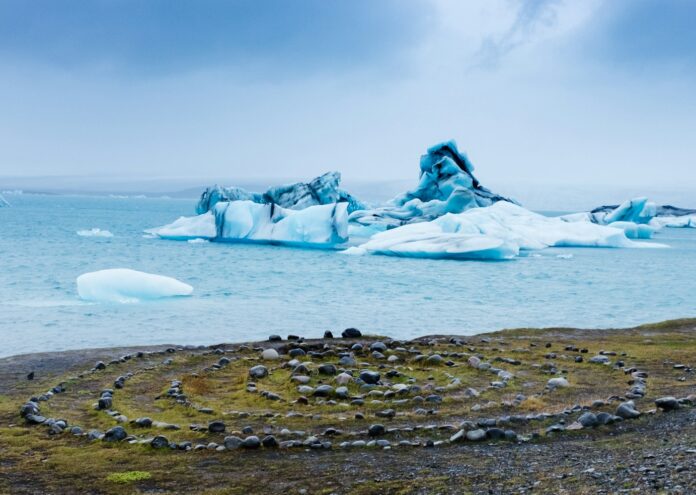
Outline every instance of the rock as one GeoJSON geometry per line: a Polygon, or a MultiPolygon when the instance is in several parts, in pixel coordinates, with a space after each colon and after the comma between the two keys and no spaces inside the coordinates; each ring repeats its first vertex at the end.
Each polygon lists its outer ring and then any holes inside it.
{"type": "Polygon", "coordinates": [[[348,384],[352,381],[353,377],[347,373],[342,373],[338,375],[337,375],[335,379],[336,383],[343,386],[348,384]]]}
{"type": "Polygon", "coordinates": [[[226,427],[225,423],[223,421],[217,420],[213,421],[208,424],[208,431],[212,433],[221,433],[225,431],[226,427]]]}
{"type": "Polygon", "coordinates": [[[368,370],[361,371],[359,376],[362,381],[368,384],[377,384],[380,379],[380,373],[368,370]]]}
{"type": "Polygon", "coordinates": [[[225,448],[229,450],[233,450],[238,448],[241,447],[243,440],[240,438],[236,436],[227,436],[224,440],[224,444],[225,448]]]}
{"type": "Polygon", "coordinates": [[[167,438],[161,435],[159,435],[155,437],[150,441],[150,446],[157,449],[161,448],[165,448],[169,446],[169,442],[167,438]]]}
{"type": "Polygon", "coordinates": [[[35,376],[35,375],[34,371],[31,371],[31,372],[27,374],[27,380],[33,380],[35,376]]]}
{"type": "Polygon", "coordinates": [[[435,354],[430,356],[425,360],[427,364],[435,365],[439,365],[443,362],[443,358],[439,354],[435,354]]]}
{"type": "Polygon", "coordinates": [[[333,339],[334,337],[332,332],[327,330],[327,331],[324,332],[324,339],[333,339]]]}
{"type": "Polygon", "coordinates": [[[124,440],[127,436],[127,432],[122,426],[116,426],[106,431],[103,437],[103,441],[113,442],[116,441],[116,442],[124,440]]]}
{"type": "Polygon", "coordinates": [[[451,443],[454,443],[459,442],[464,440],[466,434],[465,430],[459,430],[453,435],[449,439],[451,443]]]}
{"type": "Polygon", "coordinates": [[[313,393],[314,392],[314,388],[310,386],[306,385],[301,385],[297,387],[297,391],[301,394],[304,395],[308,395],[313,393]]]}
{"type": "Polygon", "coordinates": [[[611,424],[613,421],[614,416],[613,415],[606,412],[599,412],[596,416],[596,417],[598,424],[603,425],[611,424]]]}
{"type": "Polygon", "coordinates": [[[97,370],[102,370],[106,369],[106,365],[104,362],[100,361],[99,361],[95,364],[94,368],[97,370]]]}
{"type": "Polygon", "coordinates": [[[260,447],[261,446],[261,442],[257,436],[248,436],[242,441],[241,446],[242,448],[251,449],[256,449],[260,447]]]}
{"type": "Polygon", "coordinates": [[[656,406],[664,411],[670,411],[675,410],[679,408],[679,401],[674,397],[662,397],[655,400],[656,406]]]}
{"type": "Polygon", "coordinates": [[[29,401],[23,405],[20,409],[20,416],[26,418],[29,414],[35,415],[39,414],[40,410],[39,405],[35,402],[29,401]]]}
{"type": "Polygon", "coordinates": [[[335,389],[335,394],[337,398],[342,399],[348,399],[349,397],[349,392],[348,388],[344,386],[340,386],[335,389]]]}
{"type": "Polygon", "coordinates": [[[314,391],[313,395],[317,397],[327,397],[331,396],[334,392],[334,388],[332,386],[328,385],[319,385],[314,391]]]}
{"type": "Polygon", "coordinates": [[[369,349],[371,350],[369,351],[376,351],[382,353],[386,352],[387,348],[387,346],[382,342],[378,341],[371,344],[369,349]]]}
{"type": "Polygon", "coordinates": [[[110,409],[112,408],[112,397],[110,396],[103,396],[99,398],[97,405],[97,409],[101,410],[110,409]]]}
{"type": "Polygon", "coordinates": [[[604,355],[598,355],[593,357],[588,360],[590,363],[599,364],[609,364],[610,362],[610,358],[604,355]]]}
{"type": "Polygon", "coordinates": [[[268,341],[274,342],[278,341],[282,341],[282,337],[281,336],[276,334],[273,334],[268,337],[268,341]]]}
{"type": "Polygon", "coordinates": [[[596,415],[590,412],[586,412],[579,417],[577,421],[581,425],[586,428],[591,427],[597,427],[600,423],[596,415]]]}
{"type": "Polygon", "coordinates": [[[629,401],[620,404],[617,408],[616,415],[624,419],[633,419],[639,417],[641,413],[636,410],[633,401],[629,401]]]}
{"type": "Polygon", "coordinates": [[[251,368],[250,367],[249,374],[250,376],[255,379],[260,379],[266,377],[268,374],[268,370],[265,366],[261,365],[258,365],[251,368]]]}
{"type": "Polygon", "coordinates": [[[270,348],[263,351],[261,356],[263,360],[277,360],[279,359],[279,355],[277,351],[272,348],[270,348]]]}
{"type": "Polygon", "coordinates": [[[269,436],[264,437],[262,441],[262,445],[266,448],[276,448],[280,445],[276,438],[272,435],[267,435],[269,436]]]}
{"type": "Polygon", "coordinates": [[[319,374],[328,375],[336,375],[337,371],[336,367],[332,364],[324,364],[320,366],[319,366],[318,370],[319,374]]]}
{"type": "Polygon", "coordinates": [[[486,430],[486,434],[487,438],[494,440],[497,440],[504,439],[506,435],[504,430],[499,428],[490,428],[486,430]]]}
{"type": "Polygon", "coordinates": [[[46,422],[47,418],[38,414],[26,414],[25,419],[28,423],[33,424],[42,424],[46,422]]]}
{"type": "Polygon", "coordinates": [[[555,377],[557,378],[552,378],[548,380],[547,385],[550,388],[562,388],[569,387],[569,383],[566,378],[560,377],[555,377]]]}
{"type": "Polygon", "coordinates": [[[345,329],[342,333],[342,337],[345,338],[358,338],[362,336],[362,334],[358,329],[352,328],[347,328],[349,329],[345,329]]]}
{"type": "Polygon", "coordinates": [[[297,347],[299,348],[294,348],[287,352],[289,356],[294,358],[304,356],[306,355],[306,351],[304,349],[297,347]]]}
{"type": "Polygon", "coordinates": [[[134,420],[133,422],[136,426],[141,427],[147,428],[151,426],[152,426],[153,422],[151,418],[147,417],[142,417],[134,420]]]}
{"type": "Polygon", "coordinates": [[[380,436],[385,434],[386,430],[384,426],[380,424],[374,424],[369,427],[368,431],[368,435],[372,437],[380,436]]]}
{"type": "Polygon", "coordinates": [[[466,438],[467,440],[476,442],[477,441],[483,441],[486,437],[486,431],[482,429],[476,429],[474,430],[468,431],[466,434],[466,438]]]}
{"type": "Polygon", "coordinates": [[[354,357],[350,356],[342,356],[339,360],[339,364],[340,366],[349,367],[356,366],[357,363],[354,357]]]}
{"type": "Polygon", "coordinates": [[[387,418],[392,418],[394,417],[396,413],[394,409],[387,409],[385,410],[379,411],[374,414],[378,417],[387,418]]]}

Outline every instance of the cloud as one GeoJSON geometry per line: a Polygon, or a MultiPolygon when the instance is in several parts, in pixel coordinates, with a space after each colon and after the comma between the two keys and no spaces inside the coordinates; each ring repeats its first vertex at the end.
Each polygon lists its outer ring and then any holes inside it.
{"type": "Polygon", "coordinates": [[[555,25],[557,21],[557,9],[561,4],[561,0],[516,0],[517,11],[510,25],[501,33],[485,36],[477,53],[474,57],[473,67],[496,67],[507,54],[530,41],[539,30],[547,29],[555,25]]]}
{"type": "Polygon", "coordinates": [[[93,0],[88,2],[44,0],[3,0],[0,4],[0,61],[42,64],[65,70],[136,74],[172,74],[200,69],[223,68],[238,72],[259,71],[279,78],[287,74],[383,65],[397,58],[417,42],[423,33],[428,16],[428,5],[425,1],[369,0],[194,0],[93,0]]]}
{"type": "Polygon", "coordinates": [[[612,66],[626,70],[644,72],[652,72],[666,70],[675,70],[682,73],[696,73],[696,31],[693,26],[696,15],[696,2],[689,0],[613,0],[604,3],[592,24],[588,25],[584,35],[586,43],[585,55],[612,66]]]}

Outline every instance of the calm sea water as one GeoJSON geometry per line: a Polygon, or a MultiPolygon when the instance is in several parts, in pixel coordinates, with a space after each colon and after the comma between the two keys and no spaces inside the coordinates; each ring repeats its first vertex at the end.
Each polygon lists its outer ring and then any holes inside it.
{"type": "Polygon", "coordinates": [[[195,244],[144,238],[141,230],[171,222],[179,216],[193,214],[193,200],[11,195],[12,208],[0,209],[0,356],[31,352],[102,346],[163,343],[204,344],[265,338],[271,333],[321,336],[326,329],[337,331],[352,325],[368,332],[402,338],[440,332],[466,334],[509,327],[544,326],[618,327],[672,318],[696,316],[696,230],[667,229],[656,237],[672,249],[549,249],[524,258],[503,262],[422,260],[369,256],[345,256],[332,252],[257,245],[195,244]],[[195,286],[194,297],[125,305],[84,303],[77,298],[75,278],[84,272],[121,266],[171,276],[195,286]],[[75,231],[97,227],[113,232],[114,238],[79,237],[75,231]]]}

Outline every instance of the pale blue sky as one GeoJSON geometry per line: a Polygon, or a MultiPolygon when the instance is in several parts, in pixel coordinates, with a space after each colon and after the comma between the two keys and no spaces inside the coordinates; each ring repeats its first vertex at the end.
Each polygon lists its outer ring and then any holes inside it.
{"type": "Polygon", "coordinates": [[[696,7],[691,0],[229,0],[33,0],[0,0],[0,175],[111,175],[141,177],[228,177],[232,180],[310,177],[331,169],[341,170],[348,180],[415,178],[419,154],[432,143],[453,137],[470,155],[483,182],[596,184],[617,183],[696,187],[696,7]]]}

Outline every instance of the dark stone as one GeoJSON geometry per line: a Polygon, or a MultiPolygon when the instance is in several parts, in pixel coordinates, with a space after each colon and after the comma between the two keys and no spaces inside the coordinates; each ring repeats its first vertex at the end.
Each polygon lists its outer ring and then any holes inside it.
{"type": "Polygon", "coordinates": [[[112,405],[112,397],[108,395],[103,395],[105,396],[100,397],[98,401],[97,408],[100,410],[111,409],[112,405]]]}
{"type": "Polygon", "coordinates": [[[345,338],[358,338],[362,336],[362,334],[358,329],[352,328],[346,328],[342,333],[342,337],[345,338]]]}
{"type": "Polygon", "coordinates": [[[262,441],[262,445],[266,448],[276,448],[280,445],[279,444],[276,438],[272,435],[267,435],[269,436],[264,437],[262,441]]]}
{"type": "Polygon", "coordinates": [[[243,441],[242,439],[236,436],[229,436],[225,437],[224,442],[225,448],[229,450],[233,450],[238,448],[242,446],[243,441]]]}
{"type": "Polygon", "coordinates": [[[361,371],[359,376],[362,381],[368,384],[377,384],[380,379],[380,374],[376,372],[368,370],[361,371]]]}
{"type": "Polygon", "coordinates": [[[499,440],[505,438],[505,431],[499,428],[488,428],[490,429],[486,430],[486,434],[487,438],[494,440],[499,440]]]}
{"type": "Polygon", "coordinates": [[[152,426],[152,419],[148,417],[143,417],[135,419],[133,423],[137,426],[140,427],[148,428],[152,426]]]}
{"type": "Polygon", "coordinates": [[[640,416],[640,412],[637,411],[632,401],[622,403],[618,406],[615,414],[623,419],[632,419],[636,418],[640,416]]]}
{"type": "Polygon", "coordinates": [[[368,431],[368,435],[372,437],[380,436],[385,434],[386,430],[384,426],[380,424],[374,424],[369,427],[368,431]]]}
{"type": "Polygon", "coordinates": [[[104,362],[100,361],[98,361],[95,365],[95,369],[99,370],[103,370],[106,369],[106,365],[104,362]]]}
{"type": "Polygon", "coordinates": [[[656,406],[664,411],[670,411],[675,410],[679,408],[679,401],[674,397],[662,397],[655,400],[656,406]]]}
{"type": "Polygon", "coordinates": [[[320,366],[319,366],[318,370],[319,374],[328,375],[336,375],[337,373],[337,367],[332,364],[324,364],[320,366]]]}
{"type": "Polygon", "coordinates": [[[584,427],[597,427],[600,423],[596,415],[590,412],[586,412],[578,418],[578,422],[584,427]]]}
{"type": "Polygon", "coordinates": [[[256,449],[260,447],[261,446],[261,442],[257,436],[248,436],[242,441],[241,446],[243,448],[252,449],[256,449]]]}
{"type": "Polygon", "coordinates": [[[330,331],[325,331],[324,335],[324,339],[333,339],[334,337],[332,332],[330,331]]]}
{"type": "Polygon", "coordinates": [[[289,350],[288,355],[293,358],[298,357],[305,356],[306,352],[301,348],[294,348],[289,350]]]}
{"type": "Polygon", "coordinates": [[[253,378],[258,379],[266,377],[268,374],[268,370],[265,366],[261,365],[259,365],[252,367],[249,371],[249,375],[253,378]]]}
{"type": "Polygon", "coordinates": [[[212,433],[220,433],[225,431],[226,427],[225,423],[222,421],[216,420],[218,421],[213,421],[208,424],[208,431],[212,433]]]}
{"type": "Polygon", "coordinates": [[[387,418],[392,418],[394,417],[396,413],[394,409],[387,409],[385,410],[379,411],[374,414],[378,417],[387,418]]]}
{"type": "Polygon", "coordinates": [[[34,371],[31,371],[27,376],[27,380],[33,380],[35,376],[35,375],[34,371]]]}
{"type": "Polygon", "coordinates": [[[152,447],[157,449],[169,447],[169,442],[167,438],[161,435],[158,435],[151,440],[150,445],[152,447]]]}
{"type": "Polygon", "coordinates": [[[334,393],[334,389],[332,386],[328,385],[319,385],[314,391],[313,395],[317,397],[328,397],[334,393]]]}
{"type": "Polygon", "coordinates": [[[273,334],[268,337],[268,341],[274,342],[278,341],[282,341],[282,339],[280,335],[273,334]]]}
{"type": "Polygon", "coordinates": [[[118,442],[124,440],[127,436],[127,432],[123,427],[119,426],[114,427],[109,429],[104,433],[103,441],[114,442],[114,441],[118,442]]]}

